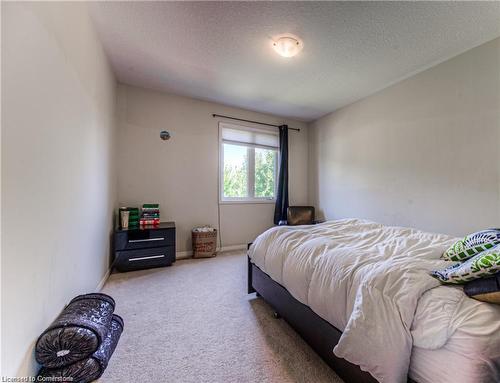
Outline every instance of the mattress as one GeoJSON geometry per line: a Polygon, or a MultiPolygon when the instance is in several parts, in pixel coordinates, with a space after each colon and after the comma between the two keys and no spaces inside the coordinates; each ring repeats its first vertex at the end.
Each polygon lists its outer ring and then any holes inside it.
{"type": "Polygon", "coordinates": [[[336,355],[356,364],[382,382],[402,382],[407,375],[419,383],[434,382],[499,382],[500,340],[500,307],[472,300],[464,294],[461,287],[442,286],[428,274],[430,270],[446,266],[447,262],[439,259],[440,255],[456,238],[407,228],[389,227],[369,221],[352,219],[327,222],[321,225],[272,228],[257,238],[249,251],[250,260],[274,280],[282,285],[298,300],[307,305],[321,317],[344,333],[334,351],[336,355]],[[448,369],[455,361],[457,366],[452,373],[448,369]]]}

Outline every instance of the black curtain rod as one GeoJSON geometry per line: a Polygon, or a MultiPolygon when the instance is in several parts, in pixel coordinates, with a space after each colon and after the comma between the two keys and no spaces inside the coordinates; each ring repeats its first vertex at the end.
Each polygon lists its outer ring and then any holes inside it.
{"type": "MultiPolygon", "coordinates": [[[[263,125],[275,127],[279,127],[281,125],[278,125],[266,123],[250,120],[242,119],[229,116],[222,115],[216,114],[211,115],[215,118],[216,117],[224,118],[234,120],[246,122],[263,125]]],[[[287,129],[298,131],[300,131],[300,129],[294,128],[290,128],[290,127],[287,129]]]]}

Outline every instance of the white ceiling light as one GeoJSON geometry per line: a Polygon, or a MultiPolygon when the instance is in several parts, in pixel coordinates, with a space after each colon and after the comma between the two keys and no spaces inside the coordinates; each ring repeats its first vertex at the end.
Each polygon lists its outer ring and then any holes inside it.
{"type": "Polygon", "coordinates": [[[303,47],[303,43],[297,36],[289,35],[283,35],[275,39],[272,44],[275,51],[280,55],[284,57],[288,58],[292,57],[296,55],[301,51],[303,47]]]}

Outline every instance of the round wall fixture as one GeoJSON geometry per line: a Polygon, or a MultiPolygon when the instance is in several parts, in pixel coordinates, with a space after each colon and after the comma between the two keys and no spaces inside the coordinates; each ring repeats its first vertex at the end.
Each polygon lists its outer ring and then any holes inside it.
{"type": "Polygon", "coordinates": [[[274,39],[272,44],[274,49],[277,53],[283,57],[289,58],[294,56],[298,54],[302,50],[303,46],[303,42],[296,36],[289,34],[279,36],[274,39]]]}
{"type": "Polygon", "coordinates": [[[165,140],[169,140],[171,136],[169,132],[164,130],[160,132],[160,138],[165,141],[165,140]]]}

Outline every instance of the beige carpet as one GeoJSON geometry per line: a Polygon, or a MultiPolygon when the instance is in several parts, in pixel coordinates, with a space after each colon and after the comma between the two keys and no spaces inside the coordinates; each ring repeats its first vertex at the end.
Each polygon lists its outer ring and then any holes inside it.
{"type": "Polygon", "coordinates": [[[215,258],[199,260],[179,260],[171,267],[116,274],[112,274],[103,291],[113,296],[117,303],[116,312],[124,318],[125,330],[107,369],[100,382],[167,382],[171,383],[230,382],[320,382],[339,383],[343,382],[284,321],[273,319],[271,308],[254,294],[246,295],[246,255],[242,252],[221,254],[215,258]]]}

